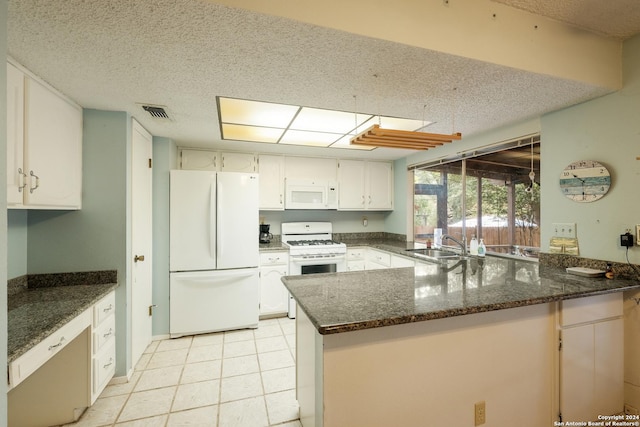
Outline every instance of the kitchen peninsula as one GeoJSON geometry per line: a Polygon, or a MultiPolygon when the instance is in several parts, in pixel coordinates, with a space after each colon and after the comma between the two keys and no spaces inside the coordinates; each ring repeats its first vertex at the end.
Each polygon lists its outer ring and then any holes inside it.
{"type": "MultiPolygon", "coordinates": [[[[301,421],[304,426],[371,426],[474,425],[474,409],[476,402],[485,404],[486,425],[546,426],[558,419],[560,389],[558,344],[561,330],[573,313],[605,312],[602,324],[613,324],[622,331],[622,291],[640,288],[638,281],[579,277],[566,274],[563,269],[545,266],[529,261],[489,256],[432,263],[416,263],[416,267],[284,277],[283,281],[298,303],[297,326],[297,390],[301,421]]],[[[614,405],[622,406],[622,386],[620,377],[620,392],[615,394],[614,405]]],[[[621,363],[622,341],[612,357],[621,363]]],[[[580,324],[589,323],[583,317],[580,324]]]]}

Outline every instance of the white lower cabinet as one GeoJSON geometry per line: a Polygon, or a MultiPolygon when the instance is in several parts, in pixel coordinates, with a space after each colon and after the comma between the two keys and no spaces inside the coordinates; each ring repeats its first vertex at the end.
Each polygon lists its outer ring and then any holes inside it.
{"type": "Polygon", "coordinates": [[[355,271],[394,268],[411,267],[415,266],[414,260],[403,256],[395,255],[385,251],[371,248],[361,247],[352,247],[347,249],[347,271],[355,271]]]}
{"type": "Polygon", "coordinates": [[[413,267],[415,266],[415,261],[409,258],[407,258],[402,256],[392,255],[391,258],[391,266],[392,268],[413,267]]]}
{"type": "Polygon", "coordinates": [[[360,271],[365,270],[365,261],[367,250],[367,248],[357,247],[352,248],[348,248],[346,253],[347,261],[347,271],[360,271]]]}
{"type": "Polygon", "coordinates": [[[622,293],[605,295],[562,301],[560,311],[560,411],[563,421],[597,421],[599,415],[611,415],[622,412],[624,408],[624,345],[623,306],[622,293]]]}
{"type": "Polygon", "coordinates": [[[8,365],[9,379],[7,398],[8,426],[34,427],[46,425],[65,425],[78,419],[84,409],[92,405],[114,375],[115,371],[115,291],[112,291],[91,307],[87,309],[8,365]]]}
{"type": "Polygon", "coordinates": [[[115,373],[115,357],[116,353],[115,332],[115,292],[111,292],[96,304],[94,305],[93,322],[93,327],[92,368],[91,404],[93,404],[115,373]]]}
{"type": "Polygon", "coordinates": [[[365,270],[381,269],[390,268],[391,266],[391,254],[387,252],[369,248],[367,252],[365,264],[365,270]]]}
{"type": "Polygon", "coordinates": [[[289,260],[287,251],[275,251],[273,252],[264,252],[260,254],[260,316],[272,316],[286,314],[288,310],[289,295],[287,290],[280,279],[287,275],[289,270],[288,265],[289,260]]]}

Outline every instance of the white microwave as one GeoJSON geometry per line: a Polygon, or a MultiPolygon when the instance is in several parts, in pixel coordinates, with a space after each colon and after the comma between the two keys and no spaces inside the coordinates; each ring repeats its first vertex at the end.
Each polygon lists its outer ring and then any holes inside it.
{"type": "Polygon", "coordinates": [[[314,209],[318,210],[337,209],[338,202],[337,183],[332,181],[322,180],[312,180],[286,179],[285,184],[285,209],[314,209]]]}

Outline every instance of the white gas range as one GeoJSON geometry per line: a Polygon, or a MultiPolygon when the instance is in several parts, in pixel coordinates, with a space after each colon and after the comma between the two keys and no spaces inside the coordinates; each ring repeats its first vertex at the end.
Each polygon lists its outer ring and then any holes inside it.
{"type": "MultiPolygon", "coordinates": [[[[332,240],[332,224],[328,222],[293,222],[281,224],[281,235],[283,244],[289,248],[289,275],[295,275],[346,271],[346,245],[332,240]]],[[[290,318],[295,318],[295,301],[290,297],[288,314],[290,318]]]]}

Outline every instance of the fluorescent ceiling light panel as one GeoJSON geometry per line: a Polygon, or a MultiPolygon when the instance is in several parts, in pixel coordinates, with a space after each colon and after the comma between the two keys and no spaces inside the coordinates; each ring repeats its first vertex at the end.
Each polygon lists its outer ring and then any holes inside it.
{"type": "Polygon", "coordinates": [[[349,144],[351,139],[376,124],[387,129],[417,131],[432,123],[421,120],[374,116],[370,114],[340,111],[240,99],[218,97],[222,139],[231,140],[320,147],[327,147],[357,150],[372,150],[378,147],[349,144]]]}
{"type": "Polygon", "coordinates": [[[222,123],[222,138],[228,140],[249,141],[254,142],[277,143],[283,133],[283,129],[263,127],[228,124],[222,123]]]}
{"type": "Polygon", "coordinates": [[[335,134],[309,131],[287,130],[280,141],[280,144],[312,146],[319,147],[327,147],[342,136],[339,134],[335,134]]]}
{"type": "Polygon", "coordinates": [[[352,112],[344,112],[340,111],[319,109],[303,107],[290,126],[290,129],[343,134],[350,132],[371,117],[371,115],[356,114],[352,112]]]}
{"type": "Polygon", "coordinates": [[[223,123],[239,124],[280,128],[286,128],[291,122],[300,107],[297,106],[245,100],[228,98],[219,98],[220,114],[223,123]]]}

